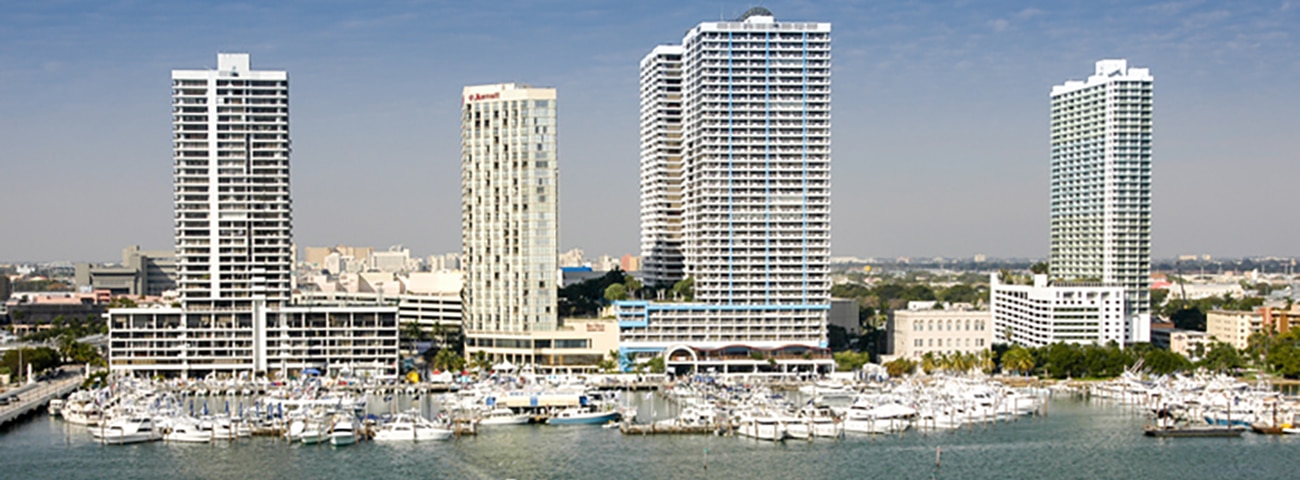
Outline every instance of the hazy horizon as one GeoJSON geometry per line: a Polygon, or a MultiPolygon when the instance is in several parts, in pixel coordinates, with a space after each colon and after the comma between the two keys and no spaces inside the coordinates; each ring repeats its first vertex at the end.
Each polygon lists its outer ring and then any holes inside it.
{"type": "MultiPolygon", "coordinates": [[[[638,62],[654,45],[679,43],[684,32],[700,22],[733,18],[751,5],[582,2],[501,2],[490,5],[407,2],[387,4],[121,2],[10,2],[0,6],[0,144],[5,146],[0,168],[5,195],[0,205],[0,261],[119,261],[121,248],[171,249],[170,70],[214,68],[217,52],[249,52],[254,69],[289,71],[295,241],[299,246],[403,244],[419,256],[460,251],[459,94],[462,85],[514,81],[559,89],[560,251],[581,247],[589,257],[638,253],[638,62]]],[[[763,2],[782,21],[824,21],[833,23],[832,247],[834,256],[1044,258],[1048,249],[1048,93],[1052,85],[1088,77],[1096,60],[1121,57],[1155,76],[1152,257],[1207,253],[1215,257],[1294,256],[1300,225],[1284,220],[1297,167],[1291,136],[1300,126],[1297,5],[1282,1],[1230,6],[1211,2],[939,3],[763,2]]]]}

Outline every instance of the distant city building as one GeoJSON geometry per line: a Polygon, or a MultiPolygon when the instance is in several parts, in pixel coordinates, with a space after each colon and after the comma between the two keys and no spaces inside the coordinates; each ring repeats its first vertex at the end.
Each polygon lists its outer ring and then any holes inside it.
{"type": "Polygon", "coordinates": [[[6,275],[0,274],[0,302],[8,301],[13,291],[12,281],[6,275]]]}
{"type": "Polygon", "coordinates": [[[861,334],[861,323],[859,317],[860,304],[854,299],[845,299],[833,298],[831,301],[831,308],[828,317],[828,325],[843,328],[848,335],[855,336],[861,334]]]}
{"type": "Polygon", "coordinates": [[[1193,283],[1179,282],[1166,285],[1170,299],[1183,299],[1192,300],[1229,295],[1239,298],[1245,297],[1245,291],[1240,282],[1224,283],[1193,283]]]}
{"type": "Polygon", "coordinates": [[[374,252],[371,256],[370,268],[377,271],[393,273],[414,271],[409,250],[399,246],[395,246],[386,251],[374,252]]]}
{"type": "Polygon", "coordinates": [[[584,252],[582,249],[576,249],[576,248],[561,253],[559,254],[558,263],[560,267],[577,267],[585,265],[584,252]]]}
{"type": "Polygon", "coordinates": [[[165,292],[176,289],[176,262],[174,250],[141,250],[139,246],[129,246],[122,251],[122,263],[117,266],[104,266],[81,263],[75,265],[74,283],[80,288],[91,290],[108,290],[114,295],[132,295],[161,296],[165,292]]]}
{"type": "Polygon", "coordinates": [[[629,254],[625,254],[620,259],[620,268],[626,272],[638,272],[641,268],[640,261],[640,257],[633,256],[629,254]]]}
{"type": "Polygon", "coordinates": [[[1206,315],[1206,332],[1215,340],[1227,343],[1238,349],[1246,349],[1249,345],[1249,337],[1253,334],[1263,332],[1271,335],[1285,333],[1300,326],[1300,306],[1289,311],[1275,308],[1261,307],[1253,311],[1211,310],[1206,315]]]}
{"type": "Polygon", "coordinates": [[[360,376],[394,377],[397,373],[397,308],[379,305],[295,305],[291,303],[293,261],[289,183],[290,140],[287,72],[251,70],[248,54],[218,54],[217,70],[177,70],[172,72],[175,238],[181,307],[113,309],[109,311],[109,366],[114,372],[187,376],[262,374],[277,370],[287,373],[314,367],[332,373],[348,372],[360,376]]]}
{"type": "Polygon", "coordinates": [[[992,327],[990,312],[985,310],[949,308],[945,309],[910,309],[894,311],[886,325],[886,335],[890,358],[901,358],[918,359],[927,353],[942,354],[968,354],[988,350],[992,345],[995,333],[992,327]]]}
{"type": "Polygon", "coordinates": [[[662,354],[672,370],[683,371],[713,369],[732,372],[829,370],[833,363],[825,349],[829,306],[831,113],[830,23],[780,22],[766,9],[754,7],[735,21],[704,22],[688,30],[680,45],[656,47],[641,60],[641,146],[642,252],[646,281],[669,285],[685,277],[693,281],[693,301],[679,303],[635,301],[616,302],[623,352],[638,362],[662,354]]]}
{"type": "Polygon", "coordinates": [[[374,253],[374,247],[361,247],[341,245],[330,247],[305,247],[305,252],[303,258],[303,262],[310,268],[319,270],[325,268],[326,260],[331,254],[337,254],[341,257],[348,258],[353,262],[359,262],[360,265],[368,265],[372,254],[374,253]]]}
{"type": "Polygon", "coordinates": [[[7,321],[14,332],[22,335],[33,331],[51,328],[57,320],[99,320],[107,310],[107,303],[110,299],[110,293],[104,290],[96,292],[16,292],[0,306],[0,310],[7,315],[7,321]]]}
{"type": "Polygon", "coordinates": [[[428,257],[428,266],[430,271],[457,271],[462,269],[461,253],[449,253],[441,255],[432,255],[428,257]]]}
{"type": "Polygon", "coordinates": [[[1126,321],[1124,288],[1120,286],[1100,283],[1050,283],[1046,274],[1034,275],[1032,285],[1004,283],[996,272],[990,276],[991,295],[990,308],[994,329],[994,340],[1036,347],[1054,343],[1089,344],[1105,344],[1113,340],[1121,345],[1149,341],[1149,330],[1138,340],[1126,321]]]}
{"type": "Polygon", "coordinates": [[[581,266],[577,267],[560,267],[560,286],[561,288],[591,280],[600,278],[607,274],[607,271],[598,271],[589,266],[581,266]]]}
{"type": "Polygon", "coordinates": [[[1169,326],[1157,326],[1153,324],[1151,335],[1151,343],[1154,347],[1166,349],[1184,356],[1193,361],[1198,360],[1208,351],[1213,338],[1208,332],[1180,329],[1169,326]]]}
{"type": "Polygon", "coordinates": [[[1130,68],[1126,60],[1103,60],[1096,62],[1094,74],[1085,81],[1069,81],[1053,87],[1051,93],[1051,255],[1049,262],[1050,274],[1053,279],[1099,282],[1124,286],[1128,319],[1134,341],[1146,341],[1145,332],[1150,321],[1150,251],[1153,79],[1148,68],[1130,68]]]}

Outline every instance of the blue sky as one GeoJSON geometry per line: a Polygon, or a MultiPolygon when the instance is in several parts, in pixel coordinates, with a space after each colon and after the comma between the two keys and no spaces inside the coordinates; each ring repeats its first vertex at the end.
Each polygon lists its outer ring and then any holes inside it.
{"type": "MultiPolygon", "coordinates": [[[[405,245],[418,254],[459,251],[459,91],[466,84],[514,81],[558,88],[560,101],[561,248],[583,247],[589,255],[636,253],[639,232],[637,178],[637,63],[656,44],[675,43],[695,23],[734,17],[752,5],[738,2],[456,1],[355,2],[9,1],[0,4],[0,260],[115,259],[124,245],[171,248],[170,70],[212,68],[218,52],[250,52],[254,68],[290,71],[295,239],[299,244],[405,245]]],[[[1045,256],[1047,251],[1048,93],[1052,85],[1088,76],[1098,58],[1128,58],[1132,65],[1150,67],[1156,79],[1153,224],[1154,254],[1295,255],[1300,223],[1295,222],[1296,132],[1300,130],[1300,2],[1135,2],[1129,1],[991,2],[785,1],[762,3],[781,20],[831,21],[834,29],[833,245],[836,256],[1045,256]]]]}

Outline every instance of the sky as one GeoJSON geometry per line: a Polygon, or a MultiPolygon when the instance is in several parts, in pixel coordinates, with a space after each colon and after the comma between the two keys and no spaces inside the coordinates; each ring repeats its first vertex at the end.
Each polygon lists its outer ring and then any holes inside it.
{"type": "MultiPolygon", "coordinates": [[[[126,245],[171,249],[170,70],[215,68],[217,52],[249,52],[254,69],[287,70],[290,77],[294,239],[300,245],[405,245],[415,256],[459,251],[459,94],[465,84],[516,82],[559,89],[560,249],[582,248],[589,257],[638,252],[638,62],[654,45],[679,43],[684,32],[700,22],[735,18],[752,4],[736,2],[495,1],[303,1],[247,2],[6,0],[0,7],[0,261],[75,260],[114,261],[126,245]]],[[[764,2],[779,20],[833,22],[833,253],[838,256],[1044,257],[1048,249],[1049,92],[1052,85],[1088,77],[1099,59],[1124,58],[1155,76],[1153,179],[1153,255],[1295,256],[1300,228],[1294,217],[1300,104],[1300,1],[1199,1],[919,2],[817,0],[764,2]]]]}

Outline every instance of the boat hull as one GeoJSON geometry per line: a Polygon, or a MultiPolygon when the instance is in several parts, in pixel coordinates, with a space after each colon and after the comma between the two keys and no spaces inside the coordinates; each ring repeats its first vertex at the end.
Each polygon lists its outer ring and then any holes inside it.
{"type": "Polygon", "coordinates": [[[547,424],[554,425],[597,425],[606,423],[617,420],[618,412],[606,412],[595,414],[582,414],[565,417],[554,417],[548,420],[547,424]]]}

